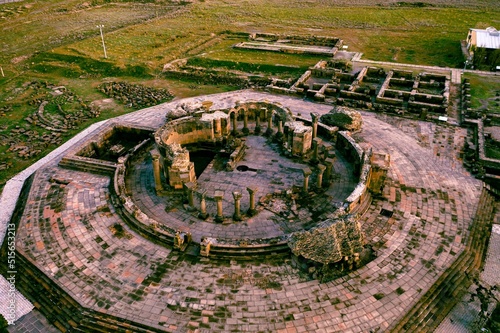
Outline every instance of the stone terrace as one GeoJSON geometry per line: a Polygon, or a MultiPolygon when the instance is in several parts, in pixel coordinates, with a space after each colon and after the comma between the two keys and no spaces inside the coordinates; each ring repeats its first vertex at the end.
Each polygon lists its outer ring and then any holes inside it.
{"type": "MultiPolygon", "coordinates": [[[[365,266],[346,276],[327,283],[312,280],[291,266],[288,259],[248,262],[220,261],[186,255],[151,243],[133,232],[119,218],[109,200],[109,177],[62,169],[54,161],[36,173],[18,233],[17,250],[36,265],[83,306],[170,332],[227,332],[236,331],[259,332],[354,332],[385,331],[400,320],[464,249],[468,231],[477,207],[481,183],[470,176],[454,158],[437,154],[440,150],[422,144],[415,128],[425,128],[425,123],[407,121],[395,126],[381,120],[375,114],[363,113],[363,130],[355,136],[363,145],[372,147],[376,152],[388,152],[392,159],[383,196],[374,200],[365,214],[361,217],[367,240],[377,252],[377,258],[365,266]]],[[[330,107],[287,97],[244,91],[196,98],[190,100],[213,100],[216,108],[234,104],[235,100],[264,99],[276,101],[305,117],[313,110],[321,114],[328,112],[330,107]]],[[[124,123],[155,127],[163,124],[164,105],[143,110],[115,119],[124,123]]],[[[461,134],[458,130],[445,132],[460,142],[461,134]]],[[[454,147],[454,139],[444,143],[454,147]]]]}

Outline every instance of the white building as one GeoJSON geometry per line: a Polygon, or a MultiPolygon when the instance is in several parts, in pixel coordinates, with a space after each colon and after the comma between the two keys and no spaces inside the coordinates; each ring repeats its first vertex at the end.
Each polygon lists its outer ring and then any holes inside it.
{"type": "Polygon", "coordinates": [[[471,28],[469,30],[466,42],[467,42],[467,49],[469,53],[469,60],[473,60],[475,64],[479,63],[491,65],[495,65],[498,61],[499,63],[498,55],[493,54],[500,52],[500,42],[500,32],[493,27],[489,27],[485,29],[477,29],[471,28]],[[474,53],[480,53],[484,59],[474,59],[474,53]]]}

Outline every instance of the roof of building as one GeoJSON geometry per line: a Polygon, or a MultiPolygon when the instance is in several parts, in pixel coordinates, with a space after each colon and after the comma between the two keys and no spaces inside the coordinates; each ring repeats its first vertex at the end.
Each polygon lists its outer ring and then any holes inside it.
{"type": "Polygon", "coordinates": [[[485,29],[469,29],[475,34],[476,46],[479,47],[491,49],[500,49],[500,32],[493,27],[489,27],[485,29]]]}

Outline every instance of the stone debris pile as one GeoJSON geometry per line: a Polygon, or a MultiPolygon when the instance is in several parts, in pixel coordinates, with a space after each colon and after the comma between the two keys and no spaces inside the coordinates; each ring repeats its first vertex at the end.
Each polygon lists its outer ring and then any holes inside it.
{"type": "Polygon", "coordinates": [[[116,99],[130,107],[135,108],[140,108],[152,106],[171,100],[173,96],[168,90],[159,88],[147,87],[136,84],[131,84],[124,82],[107,82],[99,85],[98,90],[110,97],[116,99]]]}

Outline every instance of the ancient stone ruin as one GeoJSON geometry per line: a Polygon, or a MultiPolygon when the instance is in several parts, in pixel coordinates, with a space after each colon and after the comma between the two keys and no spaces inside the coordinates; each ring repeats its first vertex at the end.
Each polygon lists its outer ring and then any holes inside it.
{"type": "Polygon", "coordinates": [[[314,330],[331,325],[331,320],[357,328],[357,322],[344,322],[352,310],[374,317],[361,323],[368,329],[398,332],[418,324],[441,308],[440,303],[433,305],[434,288],[439,288],[439,295],[457,291],[472,271],[483,248],[477,240],[490,223],[494,199],[457,165],[449,166],[415,140],[376,115],[360,112],[363,121],[347,111],[355,126],[348,129],[343,122],[324,123],[321,118],[332,110],[332,106],[250,91],[246,91],[173,102],[98,124],[28,179],[21,203],[25,208],[15,219],[19,225],[16,258],[20,275],[18,286],[60,330],[103,331],[127,330],[138,332],[198,329],[252,330],[246,321],[257,317],[263,330],[285,329],[289,323],[314,330]],[[256,317],[260,311],[256,301],[274,314],[277,322],[269,321],[269,313],[256,317]],[[444,171],[455,181],[440,182],[444,171]],[[318,320],[305,325],[305,316],[318,320]],[[477,219],[470,213],[476,209],[481,212],[477,219]],[[392,310],[380,314],[380,308],[392,310]]]}

